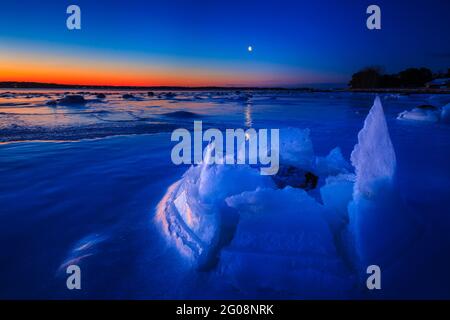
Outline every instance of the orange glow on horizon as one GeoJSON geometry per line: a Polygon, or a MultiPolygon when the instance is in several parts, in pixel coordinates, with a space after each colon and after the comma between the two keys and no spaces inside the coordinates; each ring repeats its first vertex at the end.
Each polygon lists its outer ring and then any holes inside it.
{"type": "Polygon", "coordinates": [[[0,53],[0,81],[35,82],[66,84],[128,86],[223,86],[232,85],[237,82],[241,85],[253,85],[258,83],[263,76],[261,73],[245,74],[236,71],[221,69],[206,70],[202,68],[163,66],[156,63],[152,64],[140,65],[132,62],[128,63],[121,61],[96,61],[56,57],[52,58],[43,55],[11,54],[0,53]]]}

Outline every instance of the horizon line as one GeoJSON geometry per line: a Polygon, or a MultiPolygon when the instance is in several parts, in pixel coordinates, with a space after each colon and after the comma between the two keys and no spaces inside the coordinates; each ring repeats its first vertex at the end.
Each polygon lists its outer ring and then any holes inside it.
{"type": "Polygon", "coordinates": [[[5,89],[62,89],[66,88],[68,89],[72,88],[79,89],[85,88],[98,89],[128,89],[143,90],[154,89],[152,90],[163,89],[181,90],[186,89],[224,89],[235,90],[239,89],[244,90],[244,89],[267,90],[298,90],[317,89],[313,86],[335,85],[343,89],[348,88],[348,85],[341,83],[324,83],[308,84],[304,86],[251,86],[229,85],[219,86],[215,85],[193,86],[166,85],[156,86],[155,85],[149,86],[119,85],[99,85],[77,84],[68,84],[48,82],[10,81],[0,81],[0,88],[5,89]]]}

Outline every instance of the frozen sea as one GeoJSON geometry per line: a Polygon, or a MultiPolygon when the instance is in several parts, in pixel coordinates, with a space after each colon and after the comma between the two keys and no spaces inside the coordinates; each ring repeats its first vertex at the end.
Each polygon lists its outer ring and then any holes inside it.
{"type": "MultiPolygon", "coordinates": [[[[205,127],[225,128],[309,128],[315,155],[324,156],[337,146],[348,163],[365,119],[374,101],[375,94],[338,92],[307,93],[286,91],[224,92],[207,91],[177,92],[175,96],[156,91],[151,96],[146,92],[130,92],[134,96],[123,99],[126,92],[102,91],[106,98],[98,98],[94,92],[83,92],[86,104],[47,103],[64,96],[66,90],[3,90],[0,94],[0,299],[38,299],[51,298],[74,299],[173,299],[330,298],[344,299],[359,298],[450,298],[450,124],[441,122],[409,121],[396,120],[399,113],[424,104],[441,107],[450,102],[450,95],[413,94],[409,95],[380,94],[397,162],[396,179],[400,195],[408,213],[418,217],[420,231],[382,270],[382,290],[367,291],[364,275],[337,249],[332,261],[314,255],[314,267],[326,269],[323,274],[304,275],[297,259],[283,260],[284,249],[262,256],[259,252],[233,250],[233,245],[224,247],[216,265],[206,270],[197,269],[165,235],[155,218],[156,207],[171,185],[182,177],[189,166],[176,166],[170,161],[171,150],[175,143],[169,139],[174,128],[192,128],[193,120],[202,120],[205,127]],[[78,264],[82,271],[82,290],[66,289],[66,266],[78,264]],[[330,275],[340,279],[327,286],[330,275]],[[268,270],[260,271],[266,261],[268,270]]],[[[289,223],[292,214],[283,216],[283,204],[280,199],[280,212],[266,220],[280,228],[289,223]]],[[[241,222],[248,234],[265,230],[264,219],[258,219],[253,226],[250,218],[241,222]]],[[[301,241],[285,227],[285,233],[277,239],[279,247],[287,248],[290,241],[301,241]]],[[[381,227],[377,236],[382,240],[386,232],[381,227]]]]}

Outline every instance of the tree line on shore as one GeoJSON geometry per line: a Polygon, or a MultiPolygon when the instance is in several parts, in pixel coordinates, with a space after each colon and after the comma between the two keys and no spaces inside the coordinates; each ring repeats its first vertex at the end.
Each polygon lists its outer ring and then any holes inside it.
{"type": "MultiPolygon", "coordinates": [[[[422,67],[423,68],[409,68],[397,73],[391,74],[384,73],[382,67],[372,66],[371,67],[367,67],[353,74],[349,86],[353,89],[385,88],[421,88],[425,87],[427,83],[435,79],[446,78],[450,78],[450,68],[445,72],[433,73],[430,69],[422,67]]],[[[446,86],[450,88],[450,82],[448,82],[446,86]]]]}

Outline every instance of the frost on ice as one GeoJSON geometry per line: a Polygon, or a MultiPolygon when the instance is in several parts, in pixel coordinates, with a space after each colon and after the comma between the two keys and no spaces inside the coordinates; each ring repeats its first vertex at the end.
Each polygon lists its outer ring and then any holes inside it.
{"type": "MultiPolygon", "coordinates": [[[[191,166],[179,181],[173,184],[159,204],[157,210],[157,218],[163,225],[164,231],[175,239],[180,250],[193,258],[196,265],[200,268],[208,268],[214,263],[217,256],[217,249],[226,242],[232,233],[236,220],[236,216],[232,209],[225,206],[224,199],[228,196],[250,190],[254,190],[258,187],[274,185],[272,181],[268,176],[261,176],[258,171],[244,165],[210,165],[205,162],[197,166],[191,166]]],[[[215,147],[210,144],[204,152],[208,158],[215,147]]]]}
{"type": "Polygon", "coordinates": [[[384,186],[391,183],[395,173],[396,167],[396,157],[389,134],[387,125],[380,99],[376,97],[374,104],[365,120],[363,129],[358,133],[358,143],[355,147],[351,155],[351,161],[356,170],[355,197],[363,196],[370,199],[372,193],[375,192],[378,186],[384,186]]]}

